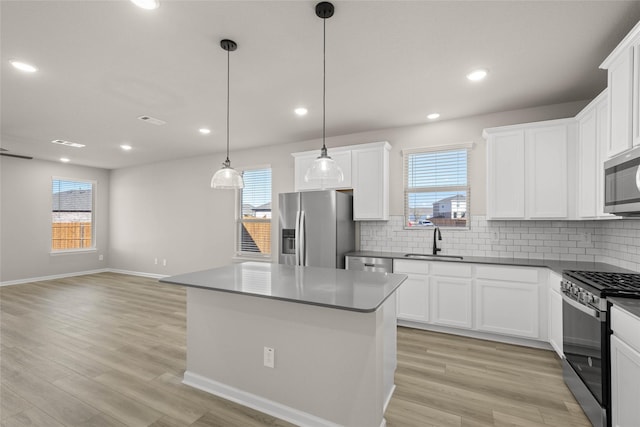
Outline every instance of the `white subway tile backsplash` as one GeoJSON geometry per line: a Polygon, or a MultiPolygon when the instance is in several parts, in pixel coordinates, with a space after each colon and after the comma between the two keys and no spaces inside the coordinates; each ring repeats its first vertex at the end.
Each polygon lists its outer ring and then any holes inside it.
{"type": "MultiPolygon", "coordinates": [[[[634,219],[597,221],[488,221],[482,216],[475,216],[471,218],[469,230],[441,229],[443,240],[438,242],[442,250],[441,254],[514,258],[544,259],[591,262],[604,262],[633,270],[640,271],[640,220],[634,219]],[[494,240],[497,233],[498,239],[494,240]]],[[[361,250],[426,253],[431,253],[433,242],[433,232],[429,230],[408,230],[403,228],[404,222],[402,216],[391,216],[389,221],[360,222],[361,250]]]]}

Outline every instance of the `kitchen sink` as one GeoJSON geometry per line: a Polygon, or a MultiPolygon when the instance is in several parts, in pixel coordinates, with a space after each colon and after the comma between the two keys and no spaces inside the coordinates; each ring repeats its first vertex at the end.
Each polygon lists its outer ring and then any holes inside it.
{"type": "Polygon", "coordinates": [[[422,254],[414,253],[409,253],[404,255],[405,258],[413,258],[420,259],[437,260],[448,261],[463,260],[463,256],[443,255],[422,254]]]}

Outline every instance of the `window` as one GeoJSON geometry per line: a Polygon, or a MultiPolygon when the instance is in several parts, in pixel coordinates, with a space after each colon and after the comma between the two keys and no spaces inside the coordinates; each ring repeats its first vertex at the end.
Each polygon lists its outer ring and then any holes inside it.
{"type": "Polygon", "coordinates": [[[271,252],[271,216],[272,184],[270,168],[261,168],[259,169],[248,169],[243,172],[244,188],[239,191],[238,223],[237,254],[244,256],[269,256],[271,252]]]}
{"type": "Polygon", "coordinates": [[[86,181],[52,178],[52,234],[51,245],[52,251],[59,251],[83,249],[91,249],[95,247],[94,234],[94,205],[95,183],[91,181],[86,181]]]}
{"type": "Polygon", "coordinates": [[[439,226],[440,227],[464,228],[468,227],[469,190],[467,169],[469,144],[446,148],[440,147],[432,149],[410,150],[403,152],[404,164],[404,197],[405,228],[416,229],[439,226]]]}

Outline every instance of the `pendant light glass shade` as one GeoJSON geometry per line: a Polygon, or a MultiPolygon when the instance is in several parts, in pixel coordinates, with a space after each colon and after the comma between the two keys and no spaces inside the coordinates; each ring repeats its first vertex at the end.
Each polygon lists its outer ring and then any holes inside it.
{"type": "Polygon", "coordinates": [[[322,137],[323,143],[319,157],[315,160],[305,174],[305,182],[319,182],[322,189],[327,184],[334,186],[344,181],[344,174],[339,166],[327,153],[327,149],[325,143],[326,119],[326,23],[326,19],[330,18],[334,13],[334,6],[328,2],[321,2],[316,5],[316,15],[323,19],[323,135],[322,137]]]}
{"type": "Polygon", "coordinates": [[[244,185],[243,179],[241,174],[230,166],[230,162],[228,162],[223,163],[223,167],[214,174],[211,180],[211,187],[215,189],[242,189],[244,185]]]}
{"type": "Polygon", "coordinates": [[[211,180],[211,188],[216,189],[240,189],[244,188],[244,182],[241,173],[232,168],[229,158],[229,116],[230,72],[229,65],[230,63],[229,52],[237,49],[237,44],[231,40],[226,39],[221,41],[221,46],[227,53],[227,143],[226,160],[222,163],[222,168],[215,173],[211,180]]]}
{"type": "Polygon", "coordinates": [[[304,178],[306,182],[320,182],[322,189],[327,184],[334,185],[344,181],[344,175],[341,169],[335,160],[328,156],[326,148],[321,149],[321,155],[315,159],[311,166],[307,171],[304,178]]]}

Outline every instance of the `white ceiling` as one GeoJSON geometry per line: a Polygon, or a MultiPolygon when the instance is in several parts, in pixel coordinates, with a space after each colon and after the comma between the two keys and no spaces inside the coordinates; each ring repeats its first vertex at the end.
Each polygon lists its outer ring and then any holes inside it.
{"type": "MultiPolygon", "coordinates": [[[[1,145],[12,153],[50,160],[69,157],[72,163],[111,169],[171,159],[224,152],[226,141],[226,52],[219,47],[219,40],[230,37],[240,45],[231,55],[231,152],[251,147],[315,139],[322,136],[322,20],[314,15],[315,1],[163,1],[156,11],[143,11],[128,1],[1,1],[1,145]],[[39,67],[33,75],[19,72],[8,63],[17,58],[39,67]],[[86,148],[78,149],[50,144],[55,138],[86,144],[86,148]],[[136,119],[145,114],[168,122],[163,126],[155,126],[136,119]],[[306,106],[310,113],[303,118],[293,115],[294,107],[306,106]],[[197,133],[200,126],[213,129],[208,137],[197,133]],[[125,142],[135,147],[128,153],[118,147],[125,142]]],[[[599,1],[335,1],[336,14],[327,21],[327,136],[424,123],[428,113],[439,111],[442,120],[487,113],[594,98],[606,85],[606,72],[597,67],[640,18],[640,1],[599,1]],[[475,67],[487,67],[491,73],[483,83],[469,83],[464,75],[475,67]]]]}

